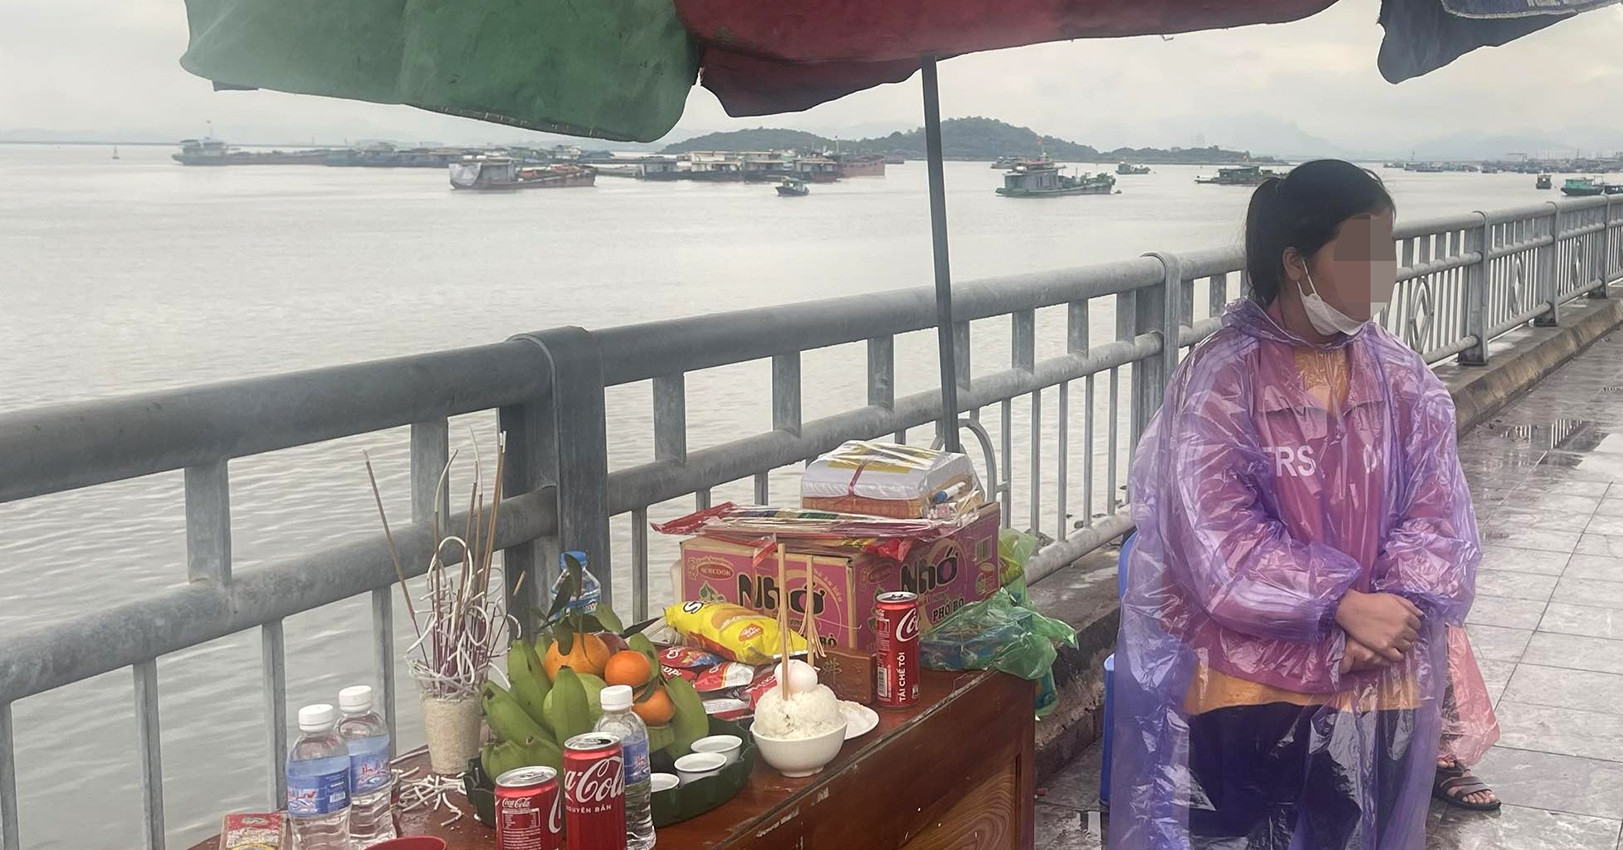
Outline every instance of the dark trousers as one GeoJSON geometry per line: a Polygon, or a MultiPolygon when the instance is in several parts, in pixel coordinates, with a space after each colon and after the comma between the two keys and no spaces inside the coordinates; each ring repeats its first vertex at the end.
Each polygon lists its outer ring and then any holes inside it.
{"type": "MultiPolygon", "coordinates": [[[[1286,850],[1300,827],[1304,847],[1319,850],[1373,846],[1405,790],[1415,719],[1413,711],[1399,710],[1358,714],[1272,702],[1264,705],[1225,708],[1191,717],[1189,765],[1193,781],[1189,829],[1196,850],[1286,850]]],[[[1431,761],[1435,753],[1415,754],[1431,761]]]]}

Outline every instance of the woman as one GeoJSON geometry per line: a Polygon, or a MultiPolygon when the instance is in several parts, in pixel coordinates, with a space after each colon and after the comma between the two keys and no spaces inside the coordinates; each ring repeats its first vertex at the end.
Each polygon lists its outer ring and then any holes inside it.
{"type": "Polygon", "coordinates": [[[1448,626],[1461,624],[1470,604],[1480,547],[1469,495],[1456,455],[1453,400],[1419,356],[1369,319],[1383,308],[1396,282],[1392,200],[1375,176],[1344,161],[1307,162],[1255,190],[1246,224],[1248,298],[1229,306],[1223,328],[1191,353],[1170,381],[1163,405],[1140,441],[1131,476],[1133,515],[1138,527],[1118,642],[1111,848],[1277,848],[1399,850],[1423,846],[1425,818],[1438,762],[1442,707],[1448,680],[1448,626]]]}

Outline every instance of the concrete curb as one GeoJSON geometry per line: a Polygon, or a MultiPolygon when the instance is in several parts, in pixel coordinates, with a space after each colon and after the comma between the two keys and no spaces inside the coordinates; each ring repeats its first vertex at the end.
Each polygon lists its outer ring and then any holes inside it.
{"type": "MultiPolygon", "coordinates": [[[[1114,649],[1119,618],[1116,590],[1116,547],[1104,547],[1058,571],[1030,590],[1034,607],[1066,622],[1078,631],[1078,649],[1062,647],[1054,668],[1061,706],[1037,724],[1036,774],[1040,787],[1102,735],[1102,662],[1114,649]]],[[[1456,401],[1459,435],[1484,422],[1599,339],[1623,325],[1623,298],[1585,299],[1564,305],[1558,327],[1526,328],[1507,334],[1490,347],[1490,364],[1484,368],[1446,364],[1436,369],[1456,401]]]]}

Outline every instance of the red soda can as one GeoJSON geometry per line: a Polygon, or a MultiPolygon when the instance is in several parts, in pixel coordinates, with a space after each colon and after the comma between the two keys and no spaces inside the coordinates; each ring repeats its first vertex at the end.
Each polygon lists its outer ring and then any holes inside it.
{"type": "Polygon", "coordinates": [[[611,734],[592,732],[568,738],[563,748],[565,826],[569,850],[627,850],[627,821],[625,808],[624,759],[620,738],[611,734]]]}
{"type": "Polygon", "coordinates": [[[875,606],[876,699],[881,706],[889,708],[907,708],[918,702],[920,666],[919,658],[920,612],[918,595],[912,592],[894,591],[878,594],[875,606]]]}
{"type": "Polygon", "coordinates": [[[530,766],[507,771],[495,779],[496,850],[564,850],[562,814],[562,796],[556,770],[546,766],[530,766]]]}

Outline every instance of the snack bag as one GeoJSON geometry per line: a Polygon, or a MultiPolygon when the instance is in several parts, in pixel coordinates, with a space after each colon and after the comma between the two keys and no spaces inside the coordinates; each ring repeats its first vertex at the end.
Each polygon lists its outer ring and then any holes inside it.
{"type": "MultiPolygon", "coordinates": [[[[665,618],[668,624],[686,637],[689,641],[730,659],[752,665],[765,664],[775,659],[781,651],[782,639],[776,619],[732,603],[690,601],[673,605],[666,609],[665,618]]],[[[803,636],[790,632],[788,639],[791,654],[805,652],[808,647],[803,636]]]]}

